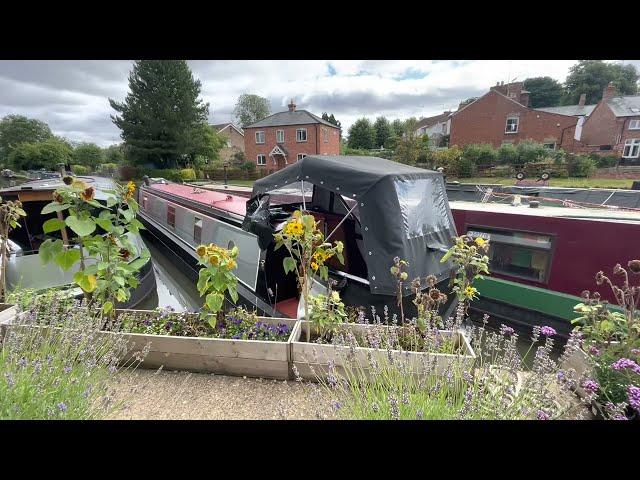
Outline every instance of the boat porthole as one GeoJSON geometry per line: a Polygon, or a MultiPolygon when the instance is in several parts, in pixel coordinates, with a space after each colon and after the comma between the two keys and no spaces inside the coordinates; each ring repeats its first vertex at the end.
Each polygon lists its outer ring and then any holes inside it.
{"type": "Polygon", "coordinates": [[[368,227],[365,227],[364,230],[367,231],[368,231],[368,227]]]}
{"type": "Polygon", "coordinates": [[[370,250],[368,253],[371,257],[372,253],[370,250]]]}
{"type": "Polygon", "coordinates": [[[375,282],[376,277],[374,276],[372,276],[372,280],[374,280],[375,282]]]}

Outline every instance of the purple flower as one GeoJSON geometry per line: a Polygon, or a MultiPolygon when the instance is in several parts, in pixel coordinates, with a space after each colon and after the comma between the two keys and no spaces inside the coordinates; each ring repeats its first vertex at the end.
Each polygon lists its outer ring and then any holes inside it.
{"type": "Polygon", "coordinates": [[[582,384],[582,388],[583,386],[584,390],[591,394],[595,393],[599,388],[599,384],[596,381],[588,379],[589,380],[585,380],[582,384]]]}
{"type": "Polygon", "coordinates": [[[617,371],[625,369],[631,369],[634,373],[640,374],[640,366],[634,361],[627,358],[621,358],[611,365],[611,368],[617,371]]]}
{"type": "Polygon", "coordinates": [[[335,400],[333,402],[332,400],[332,405],[333,409],[337,411],[337,410],[341,408],[341,403],[335,400]]]}
{"type": "Polygon", "coordinates": [[[72,370],[73,369],[69,366],[65,366],[63,370],[64,373],[67,374],[71,372],[72,370]]]}
{"type": "Polygon", "coordinates": [[[538,420],[548,420],[550,419],[550,415],[546,413],[546,412],[542,410],[538,410],[536,414],[538,420]]]}
{"type": "Polygon", "coordinates": [[[557,334],[556,330],[551,327],[547,326],[543,326],[540,330],[540,334],[544,336],[553,336],[557,334]]]}
{"type": "Polygon", "coordinates": [[[600,351],[594,346],[590,346],[588,350],[589,355],[598,356],[600,355],[600,351]]]}
{"type": "Polygon", "coordinates": [[[173,323],[174,322],[171,321],[167,322],[165,326],[165,330],[170,331],[173,325],[173,323]]]}
{"type": "Polygon", "coordinates": [[[636,412],[640,413],[640,387],[633,385],[628,385],[627,389],[629,404],[632,408],[636,410],[636,412]]]}
{"type": "Polygon", "coordinates": [[[634,349],[631,349],[631,353],[635,355],[640,355],[640,349],[636,348],[632,348],[634,349]]]}
{"type": "Polygon", "coordinates": [[[64,402],[60,402],[57,406],[60,411],[62,412],[66,412],[67,411],[67,407],[65,403],[64,402]]]}
{"type": "Polygon", "coordinates": [[[501,334],[504,335],[513,335],[515,332],[513,328],[508,326],[504,324],[501,324],[500,331],[501,334]]]}
{"type": "Polygon", "coordinates": [[[28,362],[27,361],[23,356],[18,362],[18,366],[23,367],[27,366],[28,362]]]}

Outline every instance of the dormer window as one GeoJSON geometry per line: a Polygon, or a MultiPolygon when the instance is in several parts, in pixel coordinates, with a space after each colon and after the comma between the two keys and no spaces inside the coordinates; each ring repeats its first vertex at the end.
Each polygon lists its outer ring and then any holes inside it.
{"type": "Polygon", "coordinates": [[[518,129],[519,121],[519,117],[515,116],[511,116],[507,118],[505,132],[506,134],[517,133],[518,129]]]}

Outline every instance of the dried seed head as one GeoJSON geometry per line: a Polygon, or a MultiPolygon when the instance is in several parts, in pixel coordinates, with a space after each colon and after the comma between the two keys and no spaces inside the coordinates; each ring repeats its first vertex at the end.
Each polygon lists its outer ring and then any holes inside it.
{"type": "Polygon", "coordinates": [[[640,274],[640,260],[636,259],[628,262],[628,267],[630,271],[634,274],[640,274]]]}

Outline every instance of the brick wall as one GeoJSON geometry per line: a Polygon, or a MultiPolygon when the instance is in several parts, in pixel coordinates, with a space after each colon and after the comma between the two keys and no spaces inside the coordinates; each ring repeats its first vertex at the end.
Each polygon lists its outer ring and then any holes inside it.
{"type": "Polygon", "coordinates": [[[296,163],[298,154],[313,155],[317,154],[324,155],[340,155],[340,129],[318,124],[304,124],[306,125],[253,128],[244,129],[245,135],[244,140],[246,160],[255,163],[258,169],[270,171],[278,169],[269,154],[276,144],[276,130],[284,130],[285,139],[282,144],[288,153],[287,164],[296,163]],[[307,132],[307,142],[298,142],[296,132],[298,128],[305,128],[307,132]],[[265,144],[256,144],[255,134],[259,131],[265,132],[265,144]],[[262,154],[266,156],[267,165],[263,166],[257,165],[257,154],[262,154]],[[326,129],[328,142],[324,142],[323,130],[326,129]]]}
{"type": "Polygon", "coordinates": [[[573,143],[573,137],[577,118],[568,116],[548,113],[530,109],[492,90],[487,94],[451,117],[450,145],[462,146],[467,144],[480,143],[491,143],[496,149],[506,142],[516,144],[525,140],[531,140],[542,143],[556,143],[556,145],[570,148],[573,143]],[[518,116],[519,122],[517,133],[505,133],[506,121],[509,116],[518,116]]]}

